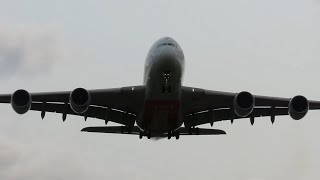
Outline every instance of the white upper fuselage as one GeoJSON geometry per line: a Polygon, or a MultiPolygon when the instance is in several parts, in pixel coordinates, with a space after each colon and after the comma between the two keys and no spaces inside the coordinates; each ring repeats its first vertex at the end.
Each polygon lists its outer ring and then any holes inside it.
{"type": "Polygon", "coordinates": [[[145,103],[143,112],[137,122],[138,126],[144,130],[154,132],[162,133],[174,130],[178,128],[182,125],[181,104],[181,83],[184,67],[184,55],[178,43],[171,38],[165,37],[157,41],[150,49],[146,59],[144,76],[145,94],[145,103]]]}

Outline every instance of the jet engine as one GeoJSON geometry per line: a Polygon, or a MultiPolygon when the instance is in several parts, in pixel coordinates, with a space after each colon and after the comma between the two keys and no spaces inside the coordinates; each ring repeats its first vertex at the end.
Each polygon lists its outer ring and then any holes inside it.
{"type": "Polygon", "coordinates": [[[289,108],[288,106],[289,115],[295,120],[299,120],[303,118],[307,113],[309,109],[309,101],[303,96],[299,95],[294,97],[289,101],[289,108]]]}
{"type": "Polygon", "coordinates": [[[242,91],[236,95],[234,99],[233,106],[235,113],[240,117],[245,117],[249,115],[253,110],[255,105],[255,100],[252,94],[248,92],[244,91],[242,91]]]}
{"type": "Polygon", "coordinates": [[[85,89],[81,88],[76,88],[78,89],[73,90],[70,95],[69,99],[70,105],[72,109],[74,112],[79,114],[83,113],[89,108],[91,101],[91,97],[89,92],[85,89]]]}
{"type": "Polygon", "coordinates": [[[11,97],[11,105],[15,112],[19,114],[23,114],[30,110],[32,101],[31,95],[25,90],[21,89],[14,92],[11,97]]]}

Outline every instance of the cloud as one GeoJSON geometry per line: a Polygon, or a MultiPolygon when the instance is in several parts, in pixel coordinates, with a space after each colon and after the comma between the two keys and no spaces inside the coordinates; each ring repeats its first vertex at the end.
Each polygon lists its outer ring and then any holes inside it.
{"type": "Polygon", "coordinates": [[[4,173],[5,172],[12,167],[18,162],[20,158],[21,152],[18,151],[18,149],[23,149],[20,147],[18,147],[18,145],[5,140],[2,138],[1,137],[0,144],[0,174],[4,173]]]}
{"type": "Polygon", "coordinates": [[[60,58],[61,48],[61,42],[59,38],[59,32],[57,26],[49,25],[0,25],[0,77],[6,77],[11,76],[17,73],[24,75],[36,75],[40,73],[46,73],[50,72],[50,68],[53,63],[60,58]]]}
{"type": "Polygon", "coordinates": [[[52,147],[48,148],[44,148],[22,144],[12,139],[0,137],[0,179],[12,180],[16,180],[33,179],[33,180],[50,179],[54,180],[55,179],[88,179],[89,176],[86,173],[85,168],[85,164],[77,159],[71,152],[67,152],[62,149],[60,150],[56,150],[52,147]],[[55,156],[47,156],[53,153],[48,152],[48,149],[51,149],[51,152],[55,152],[55,156]]]}

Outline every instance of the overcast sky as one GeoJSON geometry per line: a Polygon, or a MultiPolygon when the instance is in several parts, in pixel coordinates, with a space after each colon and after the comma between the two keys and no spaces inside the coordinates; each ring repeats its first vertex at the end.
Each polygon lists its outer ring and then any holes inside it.
{"type": "MultiPolygon", "coordinates": [[[[21,87],[31,92],[44,91],[72,90],[77,87],[83,87],[89,89],[118,87],[142,84],[144,62],[147,51],[156,40],[165,36],[173,37],[181,46],[186,58],[185,85],[215,90],[238,92],[244,90],[255,94],[288,97],[303,93],[308,99],[320,100],[320,0],[271,0],[259,1],[255,0],[199,1],[165,0],[159,1],[141,0],[129,1],[31,0],[0,0],[0,93],[11,93],[21,87]]],[[[9,104],[0,105],[0,179],[13,180],[32,179],[36,180],[49,179],[55,180],[74,179],[150,179],[161,180],[165,179],[238,180],[281,180],[285,179],[302,180],[313,180],[319,178],[320,150],[320,112],[310,112],[303,120],[295,121],[288,117],[278,117],[272,126],[269,118],[257,119],[255,125],[251,126],[249,120],[239,120],[232,125],[228,122],[215,123],[214,127],[224,129],[228,134],[224,136],[181,137],[179,141],[166,139],[154,141],[145,138],[141,140],[136,136],[97,134],[79,132],[83,127],[90,126],[104,125],[103,121],[90,119],[85,123],[82,117],[69,116],[66,122],[62,122],[61,115],[47,113],[46,118],[41,120],[39,112],[30,112],[22,116],[16,115],[9,104]]]]}

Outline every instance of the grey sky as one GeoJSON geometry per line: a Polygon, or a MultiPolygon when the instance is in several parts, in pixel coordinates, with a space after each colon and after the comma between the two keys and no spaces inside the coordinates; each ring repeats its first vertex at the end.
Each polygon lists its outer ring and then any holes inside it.
{"type": "MultiPolygon", "coordinates": [[[[307,98],[320,100],[319,70],[320,64],[320,2],[316,0],[280,0],[258,1],[251,0],[207,1],[116,1],[75,1],[14,0],[10,1],[0,0],[0,80],[2,93],[11,93],[21,87],[33,92],[42,91],[71,90],[77,87],[94,88],[107,88],[141,84],[145,56],[152,43],[163,36],[169,36],[178,41],[184,51],[186,59],[186,68],[183,85],[236,92],[246,90],[256,94],[289,97],[303,93],[307,98]]],[[[302,179],[313,180],[319,178],[320,144],[317,140],[319,136],[320,112],[311,112],[302,121],[295,121],[287,117],[279,117],[273,126],[268,118],[257,119],[255,124],[252,128],[248,120],[238,120],[231,127],[230,122],[217,123],[213,127],[225,129],[227,136],[195,137],[181,137],[180,141],[170,140],[151,141],[132,136],[94,134],[78,132],[84,127],[94,125],[103,125],[102,121],[91,119],[85,123],[82,118],[69,116],[66,122],[62,124],[61,115],[48,113],[42,122],[38,112],[30,112],[22,116],[15,114],[9,105],[0,105],[1,118],[0,125],[0,179],[16,180],[25,179],[96,179],[101,178],[124,179],[196,179],[247,180],[302,179]]]]}

